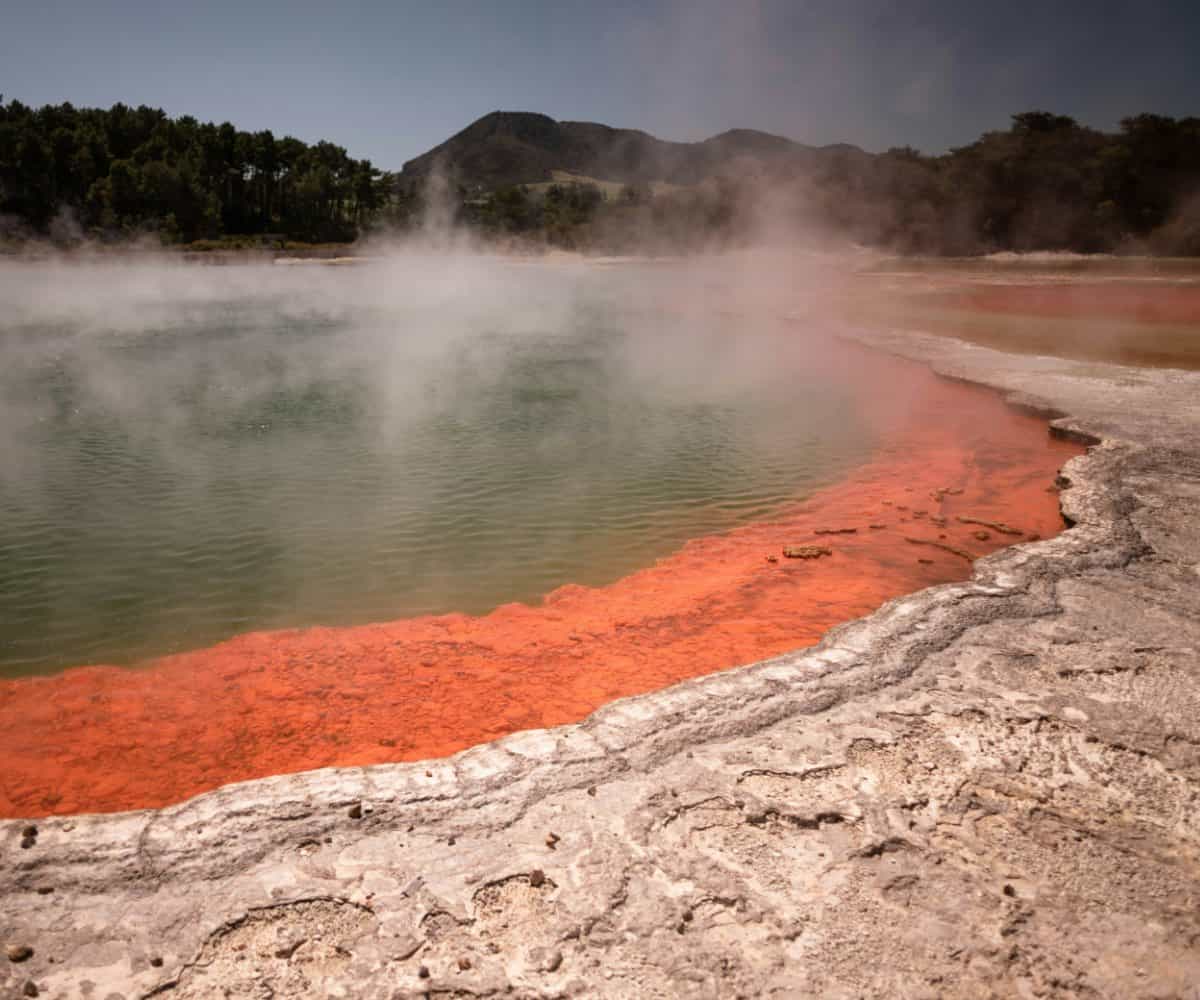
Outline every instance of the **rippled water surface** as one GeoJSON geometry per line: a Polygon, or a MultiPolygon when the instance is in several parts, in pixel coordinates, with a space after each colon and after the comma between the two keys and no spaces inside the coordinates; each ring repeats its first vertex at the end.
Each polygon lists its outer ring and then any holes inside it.
{"type": "Polygon", "coordinates": [[[413,258],[355,267],[9,267],[0,276],[0,566],[0,672],[14,676],[83,663],[126,663],[261,628],[369,622],[432,612],[482,613],[506,601],[532,601],[564,583],[604,584],[671,551],[687,539],[763,515],[866,458],[874,442],[838,372],[845,361],[812,331],[717,308],[725,299],[720,274],[685,279],[668,268],[559,267],[413,258]]]}

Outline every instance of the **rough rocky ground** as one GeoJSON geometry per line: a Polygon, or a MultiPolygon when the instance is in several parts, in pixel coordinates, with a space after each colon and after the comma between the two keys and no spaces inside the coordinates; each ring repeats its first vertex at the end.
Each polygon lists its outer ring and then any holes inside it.
{"type": "Polygon", "coordinates": [[[517,735],[443,761],[287,776],[225,788],[163,811],[55,819],[1,824],[0,989],[11,995],[86,998],[602,996],[607,997],[1200,997],[1200,375],[1011,356],[942,340],[900,334],[872,339],[886,347],[1015,394],[1017,403],[1061,412],[1056,430],[1103,442],[1065,468],[1064,513],[1076,526],[1055,539],[1018,545],[978,562],[973,581],[912,594],[831,633],[819,647],[610,705],[578,725],[517,735]]]}

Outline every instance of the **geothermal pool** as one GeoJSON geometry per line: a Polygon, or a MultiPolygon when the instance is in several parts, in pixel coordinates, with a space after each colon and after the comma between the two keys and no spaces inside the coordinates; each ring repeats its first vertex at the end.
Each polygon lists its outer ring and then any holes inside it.
{"type": "Polygon", "coordinates": [[[27,266],[0,272],[0,297],[11,306],[0,324],[0,665],[0,721],[6,748],[0,815],[25,815],[158,806],[233,780],[320,767],[439,756],[515,730],[574,721],[609,700],[802,646],[897,594],[970,574],[970,557],[1061,529],[1053,474],[1078,447],[1049,438],[1043,421],[1011,411],[994,395],[838,341],[819,314],[787,321],[723,269],[517,264],[478,258],[405,258],[352,267],[27,266]],[[784,558],[784,547],[818,544],[830,552],[814,560],[784,558]]]}
{"type": "Polygon", "coordinates": [[[452,611],[479,615],[509,601],[534,601],[564,583],[604,585],[698,537],[762,516],[864,461],[879,432],[837,368],[845,359],[784,323],[687,309],[667,277],[658,288],[627,273],[510,268],[469,274],[461,291],[422,287],[435,277],[414,264],[415,278],[382,266],[368,274],[309,269],[115,271],[108,279],[136,283],[122,291],[71,287],[99,274],[64,275],[60,295],[81,300],[78,315],[40,315],[35,301],[22,321],[0,321],[3,470],[0,474],[0,671],[9,677],[84,663],[132,663],[256,630],[319,624],[346,625],[452,611]]]}

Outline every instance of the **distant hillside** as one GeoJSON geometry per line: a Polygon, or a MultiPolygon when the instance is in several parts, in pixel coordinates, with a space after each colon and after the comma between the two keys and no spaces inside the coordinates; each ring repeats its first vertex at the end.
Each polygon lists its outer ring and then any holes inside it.
{"type": "Polygon", "coordinates": [[[971,143],[939,156],[926,156],[907,146],[874,155],[848,144],[814,147],[755,130],[731,130],[696,143],[669,142],[640,131],[583,122],[560,122],[541,114],[502,111],[486,115],[429,152],[408,162],[396,177],[398,194],[420,207],[431,173],[444,172],[458,201],[458,219],[487,233],[613,253],[635,248],[674,251],[744,244],[783,233],[885,248],[900,253],[970,255],[1006,249],[1200,255],[1200,119],[1143,114],[1124,119],[1118,133],[1106,134],[1049,111],[1016,113],[1006,131],[989,131],[971,143]]]}
{"type": "Polygon", "coordinates": [[[538,113],[497,111],[482,117],[441,144],[405,164],[400,174],[401,182],[419,183],[436,169],[468,189],[492,190],[508,186],[549,182],[558,171],[624,184],[665,183],[685,186],[731,171],[739,161],[753,160],[772,172],[791,174],[844,166],[847,159],[870,160],[872,156],[853,146],[810,147],[776,135],[745,129],[731,130],[697,143],[670,142],[638,130],[614,128],[598,123],[559,121],[538,113]]]}
{"type": "Polygon", "coordinates": [[[496,112],[485,116],[393,174],[351,156],[340,146],[179,117],[148,107],[77,108],[68,103],[37,108],[0,100],[0,254],[46,241],[62,246],[150,238],[196,246],[348,241],[367,233],[435,232],[443,224],[457,224],[504,245],[568,247],[600,253],[689,252],[789,238],[871,246],[905,254],[969,255],[1005,251],[1054,250],[1200,256],[1200,118],[1142,114],[1123,119],[1116,133],[1099,132],[1068,117],[1038,110],[1013,115],[1008,129],[989,131],[967,145],[931,157],[905,146],[874,155],[848,144],[814,147],[760,131],[736,129],[693,143],[669,142],[640,131],[521,112],[496,112]],[[436,169],[452,182],[444,187],[426,183],[436,169]]]}

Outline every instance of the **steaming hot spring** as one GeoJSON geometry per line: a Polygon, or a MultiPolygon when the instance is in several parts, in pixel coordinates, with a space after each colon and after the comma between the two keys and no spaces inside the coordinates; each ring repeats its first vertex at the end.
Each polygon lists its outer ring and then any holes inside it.
{"type": "Polygon", "coordinates": [[[0,814],[18,816],[161,806],[228,782],[331,765],[359,765],[444,755],[509,732],[578,720],[606,701],[789,651],[909,590],[969,576],[971,558],[1062,526],[1051,482],[1075,446],[1049,439],[1044,422],[1011,410],[995,396],[844,341],[806,277],[784,266],[764,272],[739,261],[608,265],[405,255],[350,267],[244,265],[210,268],[167,263],[17,264],[0,277],[0,576],[0,720],[6,747],[0,814]]]}

